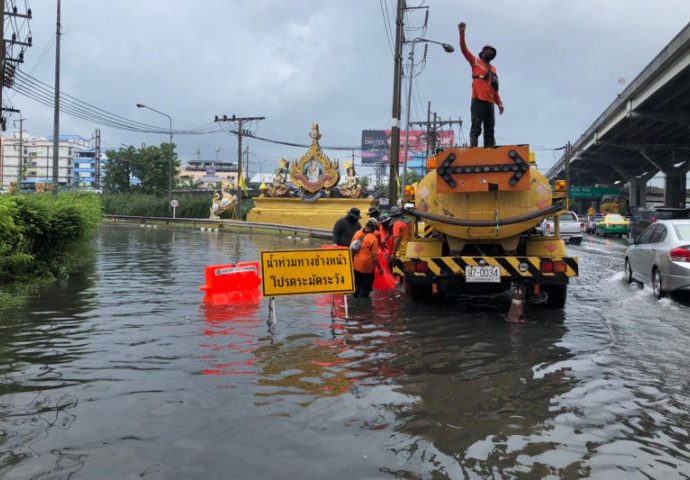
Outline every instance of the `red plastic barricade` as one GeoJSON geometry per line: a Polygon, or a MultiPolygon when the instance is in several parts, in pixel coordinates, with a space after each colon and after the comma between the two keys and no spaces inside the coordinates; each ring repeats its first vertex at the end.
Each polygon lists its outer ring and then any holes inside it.
{"type": "Polygon", "coordinates": [[[235,264],[207,265],[205,271],[205,285],[199,288],[205,293],[203,302],[207,304],[221,305],[259,299],[261,295],[259,288],[261,282],[258,262],[244,262],[235,264]]]}

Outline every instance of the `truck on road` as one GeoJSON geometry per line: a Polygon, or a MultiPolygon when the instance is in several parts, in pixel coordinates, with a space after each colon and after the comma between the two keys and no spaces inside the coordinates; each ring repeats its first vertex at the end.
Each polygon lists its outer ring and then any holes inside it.
{"type": "Polygon", "coordinates": [[[433,232],[430,238],[413,238],[408,244],[405,257],[396,259],[392,272],[404,277],[407,289],[414,299],[462,294],[469,295],[495,293],[512,289],[515,299],[544,304],[552,308],[563,308],[566,302],[569,279],[578,275],[578,258],[567,254],[565,242],[560,235],[559,214],[566,208],[554,202],[551,186],[533,162],[527,145],[513,145],[493,148],[447,148],[429,159],[427,168],[430,172],[418,182],[415,192],[415,206],[406,210],[408,214],[422,220],[433,232]],[[544,219],[555,215],[553,235],[541,235],[535,229],[544,219]]]}

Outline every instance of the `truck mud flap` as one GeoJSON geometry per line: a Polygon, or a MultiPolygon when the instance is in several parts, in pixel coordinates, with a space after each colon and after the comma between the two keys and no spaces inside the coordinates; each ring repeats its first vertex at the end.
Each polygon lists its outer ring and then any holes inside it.
{"type": "Polygon", "coordinates": [[[579,270],[579,257],[541,257],[511,256],[497,257],[450,256],[446,257],[430,257],[414,259],[396,259],[393,265],[392,272],[397,275],[407,278],[415,283],[421,283],[431,281],[436,277],[453,275],[464,278],[466,266],[490,265],[499,267],[501,280],[509,281],[523,279],[542,284],[567,284],[569,278],[578,276],[579,270]],[[427,266],[418,266],[412,271],[405,272],[405,262],[421,263],[427,266]],[[550,263],[552,270],[554,265],[558,265],[562,271],[546,271],[550,263]]]}

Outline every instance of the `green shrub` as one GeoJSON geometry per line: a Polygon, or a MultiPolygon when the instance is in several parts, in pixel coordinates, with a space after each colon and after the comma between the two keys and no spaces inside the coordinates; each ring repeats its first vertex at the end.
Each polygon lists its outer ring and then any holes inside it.
{"type": "MultiPolygon", "coordinates": [[[[103,205],[104,213],[114,215],[126,215],[148,217],[171,217],[172,213],[167,198],[153,195],[120,193],[103,194],[103,205]]],[[[212,199],[212,192],[201,194],[176,194],[175,197],[179,203],[175,213],[178,218],[208,218],[212,199]]]]}
{"type": "Polygon", "coordinates": [[[37,276],[61,276],[69,273],[77,262],[81,248],[101,218],[101,203],[98,195],[85,193],[60,193],[57,198],[53,198],[50,193],[42,193],[0,197],[0,284],[37,276]]]}

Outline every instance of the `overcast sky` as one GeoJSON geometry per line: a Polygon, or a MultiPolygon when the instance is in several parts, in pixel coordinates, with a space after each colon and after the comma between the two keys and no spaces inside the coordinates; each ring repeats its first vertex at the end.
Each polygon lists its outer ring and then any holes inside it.
{"type": "MultiPolygon", "coordinates": [[[[394,30],[395,0],[122,0],[116,1],[62,0],[61,91],[118,115],[168,128],[167,118],[134,106],[139,101],[173,116],[174,129],[188,129],[211,123],[214,115],[263,116],[267,119],[250,125],[258,136],[306,144],[312,122],[319,122],[323,145],[360,145],[362,129],[388,129],[391,124],[393,57],[387,27],[394,30]]],[[[448,55],[440,47],[430,48],[425,68],[414,80],[412,120],[425,120],[427,101],[442,118],[463,118],[465,139],[469,131],[470,68],[458,49],[457,23],[465,20],[469,47],[475,53],[488,42],[498,49],[496,61],[506,113],[497,119],[496,133],[499,144],[531,143],[543,170],[552,164],[557,154],[550,150],[578,137],[690,19],[690,0],[503,0],[481,1],[447,0],[408,0],[408,6],[426,5],[430,8],[426,38],[453,44],[457,52],[448,55]]],[[[47,83],[54,84],[55,0],[32,0],[32,29],[34,46],[27,51],[22,70],[47,83]]],[[[104,145],[115,149],[124,144],[156,144],[167,141],[167,136],[135,133],[104,127],[61,114],[61,133],[91,137],[96,128],[101,128],[104,145]]],[[[221,160],[235,160],[236,138],[225,133],[174,137],[182,161],[195,158],[198,148],[202,159],[215,159],[218,146],[221,160]]],[[[4,100],[22,111],[27,132],[46,136],[52,134],[52,109],[11,91],[4,100]]],[[[273,172],[280,157],[298,158],[304,150],[249,140],[252,173],[259,171],[262,158],[265,172],[273,172]]],[[[406,14],[407,38],[419,35],[425,12],[417,9],[406,14]]],[[[342,159],[350,153],[327,151],[329,157],[342,159]]],[[[416,46],[417,59],[424,47],[416,46]]]]}

